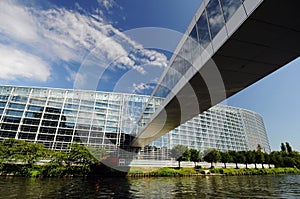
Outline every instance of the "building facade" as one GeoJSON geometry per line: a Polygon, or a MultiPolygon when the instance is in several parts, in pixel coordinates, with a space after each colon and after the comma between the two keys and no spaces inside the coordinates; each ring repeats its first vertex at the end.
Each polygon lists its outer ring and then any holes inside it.
{"type": "Polygon", "coordinates": [[[251,111],[239,108],[221,105],[217,105],[197,116],[168,133],[150,144],[153,146],[171,148],[179,144],[183,145],[203,151],[210,149],[216,149],[220,151],[225,151],[232,150],[239,151],[256,150],[259,143],[263,150],[268,153],[270,152],[270,148],[263,119],[259,114],[251,111]]]}
{"type": "MultiPolygon", "coordinates": [[[[13,138],[19,139],[31,142],[41,143],[47,148],[55,150],[66,150],[70,143],[74,142],[78,142],[98,148],[104,148],[109,151],[115,151],[120,148],[129,147],[132,135],[143,108],[147,102],[150,96],[145,96],[132,94],[64,89],[0,86],[0,139],[13,138]]],[[[270,149],[262,118],[256,113],[242,109],[218,105],[187,122],[151,144],[159,148],[169,149],[178,144],[182,144],[202,151],[210,148],[214,148],[225,151],[228,150],[249,150],[256,149],[257,144],[261,144],[263,149],[268,153],[270,149]]],[[[156,97],[150,106],[148,105],[145,118],[150,117],[153,112],[165,99],[156,97]]]]}

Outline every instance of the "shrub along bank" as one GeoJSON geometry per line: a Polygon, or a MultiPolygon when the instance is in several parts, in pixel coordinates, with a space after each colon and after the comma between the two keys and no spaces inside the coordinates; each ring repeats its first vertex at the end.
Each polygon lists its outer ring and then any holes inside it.
{"type": "Polygon", "coordinates": [[[150,171],[143,168],[131,168],[127,176],[132,177],[165,177],[186,176],[217,175],[229,175],[227,176],[234,175],[266,175],[287,174],[300,174],[300,169],[296,168],[265,168],[259,169],[251,168],[247,169],[243,168],[242,169],[224,168],[201,169],[185,168],[175,169],[177,168],[171,168],[163,167],[165,168],[154,169],[150,171]]]}

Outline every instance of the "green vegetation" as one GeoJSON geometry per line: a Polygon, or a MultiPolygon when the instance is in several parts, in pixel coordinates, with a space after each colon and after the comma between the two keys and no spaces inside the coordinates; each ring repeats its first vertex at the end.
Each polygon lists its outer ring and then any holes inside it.
{"type": "Polygon", "coordinates": [[[181,145],[176,145],[173,149],[172,147],[171,153],[171,157],[175,158],[178,162],[178,166],[180,169],[180,162],[183,161],[189,161],[190,159],[191,154],[189,149],[188,148],[188,147],[181,145]]]}
{"type": "Polygon", "coordinates": [[[88,175],[93,165],[97,164],[107,153],[104,149],[97,149],[89,147],[85,147],[77,143],[74,143],[69,146],[69,152],[49,150],[44,148],[43,145],[14,139],[6,139],[0,142],[0,174],[11,175],[17,175],[37,177],[38,176],[58,177],[65,176],[79,176],[88,175]]]}
{"type": "MultiPolygon", "coordinates": [[[[270,164],[274,164],[276,168],[285,168],[287,167],[292,168],[296,168],[300,169],[300,152],[294,151],[288,142],[285,143],[281,143],[281,151],[274,151],[269,154],[263,152],[260,145],[257,146],[257,150],[247,151],[235,151],[221,152],[214,149],[208,150],[204,152],[203,160],[207,162],[211,163],[211,168],[213,168],[213,163],[221,162],[224,163],[224,168],[226,168],[226,163],[233,162],[236,164],[236,169],[238,169],[238,164],[245,164],[247,169],[249,164],[255,164],[255,168],[257,168],[257,164],[261,164],[263,169],[266,163],[270,169],[270,164]]],[[[180,161],[192,161],[196,164],[198,162],[202,160],[200,152],[194,149],[189,149],[182,145],[176,145],[171,151],[172,156],[179,162],[179,169],[180,167],[180,161]]]]}
{"type": "Polygon", "coordinates": [[[208,151],[207,152],[203,159],[205,160],[203,161],[209,162],[211,163],[211,167],[213,167],[213,163],[217,163],[221,158],[220,152],[214,149],[208,151]]]}
{"type": "Polygon", "coordinates": [[[218,168],[212,168],[208,170],[204,169],[186,168],[182,168],[180,169],[164,167],[164,168],[155,169],[150,170],[150,171],[144,168],[131,168],[127,176],[132,177],[165,177],[184,176],[207,175],[266,175],[289,174],[300,174],[300,169],[296,168],[266,168],[256,169],[254,168],[248,169],[218,168]]]}

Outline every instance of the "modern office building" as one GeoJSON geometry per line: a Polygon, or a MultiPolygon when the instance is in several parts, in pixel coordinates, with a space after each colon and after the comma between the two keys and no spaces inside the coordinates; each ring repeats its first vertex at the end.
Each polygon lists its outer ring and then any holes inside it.
{"type": "MultiPolygon", "coordinates": [[[[104,148],[109,151],[116,151],[120,148],[125,148],[128,150],[132,137],[132,133],[136,126],[143,107],[147,102],[150,96],[145,96],[133,94],[65,89],[0,86],[0,139],[10,138],[14,138],[43,144],[47,148],[57,150],[66,150],[69,144],[76,141],[91,146],[104,148]]],[[[225,151],[228,150],[254,150],[259,143],[266,152],[270,152],[268,141],[262,118],[258,114],[242,109],[218,105],[191,120],[175,129],[168,134],[150,144],[159,148],[171,148],[175,145],[180,144],[203,151],[207,149],[214,148],[225,151]]],[[[148,106],[145,118],[149,117],[164,99],[156,97],[151,106],[148,106]]]]}
{"type": "Polygon", "coordinates": [[[151,146],[171,148],[179,144],[183,145],[203,151],[213,148],[221,151],[236,150],[234,151],[251,150],[256,150],[259,143],[265,152],[270,152],[270,148],[263,119],[259,114],[251,111],[239,108],[221,105],[217,105],[213,107],[178,127],[162,137],[151,143],[151,146]]]}

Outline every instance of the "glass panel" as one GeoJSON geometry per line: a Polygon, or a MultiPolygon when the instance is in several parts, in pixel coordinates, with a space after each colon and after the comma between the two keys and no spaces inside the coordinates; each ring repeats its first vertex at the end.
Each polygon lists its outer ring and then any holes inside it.
{"type": "Polygon", "coordinates": [[[6,103],[7,102],[0,102],[0,107],[5,107],[6,103]]]}
{"type": "Polygon", "coordinates": [[[13,123],[20,123],[21,118],[20,120],[20,118],[10,117],[6,116],[8,117],[4,117],[4,122],[13,123]]]}
{"type": "Polygon", "coordinates": [[[198,41],[197,27],[197,25],[195,25],[190,34],[190,38],[191,36],[194,40],[198,41]]]}
{"type": "Polygon", "coordinates": [[[4,101],[8,100],[9,96],[7,95],[0,95],[0,100],[4,100],[2,101],[6,100],[4,101]]]}
{"type": "Polygon", "coordinates": [[[221,2],[223,10],[224,16],[226,21],[228,21],[231,17],[241,5],[241,1],[239,0],[221,0],[221,2]]]}
{"type": "Polygon", "coordinates": [[[39,100],[34,99],[30,100],[30,102],[31,104],[44,105],[46,101],[42,100],[39,100]]]}
{"type": "Polygon", "coordinates": [[[159,97],[166,97],[170,92],[170,90],[164,86],[160,85],[157,90],[154,96],[159,97]]]}
{"type": "Polygon", "coordinates": [[[38,106],[34,106],[30,105],[28,108],[28,110],[35,111],[43,111],[43,107],[38,106]]]}
{"type": "Polygon", "coordinates": [[[221,29],[224,25],[224,19],[219,2],[219,0],[211,0],[207,6],[207,8],[206,8],[209,21],[210,29],[211,34],[212,38],[213,39],[221,29]]]}
{"type": "Polygon", "coordinates": [[[12,89],[13,88],[9,87],[3,86],[5,87],[0,87],[0,90],[1,94],[10,94],[12,89]]]}
{"type": "Polygon", "coordinates": [[[29,98],[25,97],[17,96],[13,96],[12,101],[17,102],[27,102],[27,99],[29,98]]]}
{"type": "Polygon", "coordinates": [[[206,13],[205,10],[199,19],[197,23],[197,27],[198,31],[199,39],[200,44],[204,47],[203,48],[207,47],[207,46],[210,42],[210,38],[208,25],[206,17],[206,13]]]}
{"type": "Polygon", "coordinates": [[[22,109],[26,108],[25,107],[25,105],[20,104],[16,104],[12,103],[10,105],[9,103],[9,108],[22,109]]]}
{"type": "Polygon", "coordinates": [[[7,115],[18,116],[22,116],[23,112],[24,111],[22,111],[8,110],[7,113],[7,115]]]}
{"type": "Polygon", "coordinates": [[[30,93],[30,88],[27,88],[17,87],[14,89],[14,93],[22,94],[26,94],[25,95],[30,93]]]}

